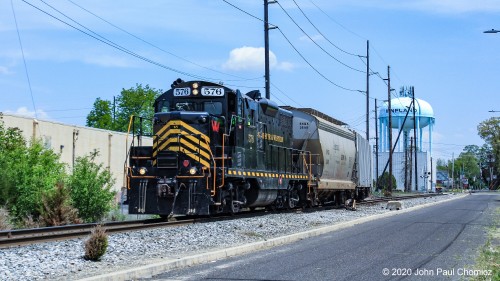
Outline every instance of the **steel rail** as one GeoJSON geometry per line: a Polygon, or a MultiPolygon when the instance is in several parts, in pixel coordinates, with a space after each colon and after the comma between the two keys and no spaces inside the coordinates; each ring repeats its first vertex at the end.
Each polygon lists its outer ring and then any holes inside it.
{"type": "Polygon", "coordinates": [[[196,222],[196,219],[187,219],[186,218],[173,221],[164,221],[159,219],[141,220],[118,222],[94,223],[58,226],[28,229],[21,229],[0,231],[0,248],[26,245],[44,242],[60,240],[81,237],[89,235],[94,227],[100,225],[105,229],[107,233],[113,233],[159,227],[178,226],[184,224],[191,224],[196,222]]]}

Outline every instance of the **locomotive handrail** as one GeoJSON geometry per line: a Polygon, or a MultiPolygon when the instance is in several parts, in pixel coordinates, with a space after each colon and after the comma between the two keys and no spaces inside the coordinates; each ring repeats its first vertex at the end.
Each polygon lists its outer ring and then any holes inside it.
{"type": "MultiPolygon", "coordinates": [[[[227,135],[227,137],[231,136],[227,134],[223,134],[222,143],[222,173],[225,174],[225,139],[227,135]]],[[[219,188],[223,187],[225,183],[225,175],[223,175],[222,178],[221,185],[217,187],[219,188]]],[[[216,191],[215,188],[215,184],[213,189],[214,195],[216,191]]]]}
{"type": "Polygon", "coordinates": [[[131,115],[129,122],[126,138],[126,151],[127,151],[124,163],[124,176],[123,180],[124,184],[126,184],[127,189],[130,189],[128,173],[127,174],[129,166],[128,162],[130,154],[133,141],[133,139],[130,148],[128,145],[128,140],[130,133],[131,124],[133,123],[134,115],[131,115]]]}

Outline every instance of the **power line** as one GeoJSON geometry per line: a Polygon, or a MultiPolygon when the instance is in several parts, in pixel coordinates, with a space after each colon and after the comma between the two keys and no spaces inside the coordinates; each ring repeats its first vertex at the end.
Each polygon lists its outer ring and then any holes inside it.
{"type": "Polygon", "coordinates": [[[361,90],[357,90],[344,87],[336,83],[329,79],[316,68],[305,58],[291,42],[282,31],[280,28],[277,28],[286,40],[292,47],[303,60],[319,75],[327,81],[333,85],[339,88],[347,91],[356,92],[365,93],[365,92],[361,90]]]}
{"type": "Polygon", "coordinates": [[[35,118],[38,118],[37,111],[34,99],[32,88],[28,71],[25,56],[23,47],[21,39],[18,25],[14,7],[13,2],[12,0],[11,1],[11,5],[12,11],[14,18],[18,39],[20,45],[24,66],[25,72],[25,76],[26,75],[30,93],[32,104],[33,105],[35,118]]]}
{"type": "Polygon", "coordinates": [[[271,85],[275,88],[281,93],[289,99],[296,104],[301,107],[305,107],[293,99],[289,96],[283,91],[274,84],[271,81],[271,85]]]}
{"type": "MultiPolygon", "coordinates": [[[[315,3],[311,0],[309,0],[312,4],[328,18],[333,22],[348,32],[364,40],[368,40],[363,36],[362,36],[346,27],[329,15],[323,10],[315,3]]],[[[372,43],[370,47],[371,47],[379,59],[387,65],[389,65],[377,50],[373,44],[372,43]]],[[[397,74],[397,73],[393,71],[393,75],[399,80],[399,82],[404,84],[404,83],[397,74]]]]}
{"type": "Polygon", "coordinates": [[[236,9],[248,15],[253,18],[258,20],[262,22],[264,22],[264,20],[256,16],[251,14],[240,8],[229,2],[225,0],[222,0],[222,1],[236,9]]]}
{"type": "Polygon", "coordinates": [[[100,35],[79,23],[64,14],[53,7],[49,5],[42,0],[45,4],[57,11],[64,16],[82,27],[90,32],[87,32],[65,21],[42,9],[24,0],[20,0],[22,1],[43,13],[72,28],[107,45],[123,52],[137,58],[149,63],[171,71],[180,74],[194,78],[209,81],[219,81],[222,79],[211,78],[193,74],[176,69],[163,64],[138,54],[100,35]]]}
{"type": "MultiPolygon", "coordinates": [[[[336,83],[329,79],[310,63],[298,50],[291,42],[281,30],[280,28],[274,25],[273,26],[277,29],[278,29],[283,36],[286,40],[302,59],[318,74],[333,85],[339,88],[347,91],[358,92],[366,94],[365,91],[346,88],[336,83]]],[[[244,13],[260,21],[264,22],[263,20],[247,12],[240,8],[225,0],[221,0],[223,1],[231,6],[244,13]]]]}
{"type": "Polygon", "coordinates": [[[346,51],[343,49],[339,47],[328,39],[312,22],[295,0],[292,0],[304,16],[309,22],[323,38],[324,38],[333,46],[339,50],[349,55],[360,57],[365,57],[360,55],[359,55],[346,51]]]}
{"type": "Polygon", "coordinates": [[[262,79],[262,77],[246,78],[231,74],[216,70],[199,64],[179,56],[156,45],[139,37],[124,29],[116,25],[94,13],[71,0],[66,0],[71,3],[90,14],[94,16],[117,29],[155,48],[161,51],[177,58],[184,61],[194,65],[217,73],[234,77],[242,79],[240,80],[229,80],[225,79],[225,81],[246,81],[253,80],[262,79]]]}
{"type": "Polygon", "coordinates": [[[302,32],[305,35],[319,48],[325,53],[333,59],[344,66],[350,69],[359,72],[364,73],[366,72],[352,67],[341,61],[327,51],[322,47],[304,31],[304,30],[290,15],[283,7],[279,2],[276,2],[280,7],[283,11],[290,19],[302,32]]]}
{"type": "Polygon", "coordinates": [[[366,41],[367,39],[351,30],[346,27],[334,19],[324,11],[317,5],[311,0],[309,1],[319,10],[328,17],[328,18],[341,27],[345,30],[358,37],[366,41]]]}

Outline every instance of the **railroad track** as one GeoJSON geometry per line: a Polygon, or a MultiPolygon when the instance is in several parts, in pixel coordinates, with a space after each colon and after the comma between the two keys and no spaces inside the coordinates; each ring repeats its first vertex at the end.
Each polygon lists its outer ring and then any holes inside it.
{"type": "MultiPolygon", "coordinates": [[[[47,227],[30,229],[23,229],[0,231],[0,248],[2,248],[27,245],[36,243],[60,240],[81,237],[89,235],[94,227],[100,224],[96,223],[92,223],[90,224],[64,225],[64,226],[47,227]]],[[[176,226],[195,223],[196,219],[181,218],[174,221],[166,221],[158,219],[140,220],[117,222],[100,223],[101,226],[105,228],[107,233],[113,233],[150,228],[161,227],[176,226]]]]}
{"type": "Polygon", "coordinates": [[[387,197],[373,197],[369,199],[366,199],[360,202],[355,203],[357,204],[372,204],[391,201],[396,200],[402,200],[418,198],[424,198],[437,196],[444,195],[443,193],[427,193],[425,194],[414,194],[397,196],[387,197]]]}
{"type": "MultiPolygon", "coordinates": [[[[68,239],[87,236],[98,223],[83,224],[48,227],[29,229],[23,229],[0,231],[0,248],[20,246],[44,242],[68,239]]],[[[105,228],[107,233],[114,233],[160,227],[171,227],[189,224],[215,221],[219,220],[237,219],[250,216],[260,216],[269,213],[264,210],[258,210],[255,212],[242,212],[237,216],[225,215],[208,218],[200,218],[178,217],[173,221],[166,221],[162,219],[137,220],[131,221],[99,223],[105,228]]],[[[364,204],[372,204],[394,200],[400,200],[435,196],[440,194],[416,194],[412,195],[389,197],[379,197],[367,199],[356,203],[357,205],[364,204]]],[[[324,206],[317,208],[308,208],[301,211],[320,211],[341,208],[341,206],[324,206]]],[[[286,210],[283,212],[295,212],[299,210],[286,210]]]]}

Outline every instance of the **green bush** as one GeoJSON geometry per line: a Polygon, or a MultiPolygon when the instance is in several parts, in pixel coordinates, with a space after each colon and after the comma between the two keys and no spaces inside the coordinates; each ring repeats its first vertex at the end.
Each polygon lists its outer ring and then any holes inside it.
{"type": "Polygon", "coordinates": [[[0,115],[0,168],[0,204],[6,205],[15,221],[20,222],[24,219],[30,216],[36,218],[40,215],[40,209],[42,206],[42,194],[53,189],[57,182],[65,178],[64,164],[59,162],[59,155],[55,153],[50,149],[44,147],[40,141],[33,140],[28,144],[22,135],[22,132],[17,128],[5,128],[5,127],[0,115]]]}
{"type": "Polygon", "coordinates": [[[392,181],[392,191],[396,190],[397,186],[397,183],[395,178],[393,174],[391,178],[390,177],[388,172],[386,172],[378,178],[378,187],[376,188],[381,188],[384,192],[385,194],[383,195],[385,195],[390,191],[388,191],[390,180],[392,181]]]}
{"type": "Polygon", "coordinates": [[[114,193],[111,189],[114,181],[109,171],[93,162],[98,153],[93,153],[88,156],[77,158],[73,172],[69,177],[65,171],[66,165],[60,162],[60,155],[45,146],[38,140],[26,141],[18,128],[6,128],[0,112],[0,168],[0,206],[4,205],[10,214],[12,223],[19,227],[30,227],[42,224],[54,225],[67,223],[68,221],[77,222],[75,211],[71,209],[71,205],[77,209],[80,217],[86,222],[94,222],[99,220],[109,212],[113,206],[114,193]],[[66,181],[70,200],[63,199],[66,188],[56,190],[57,183],[66,181]],[[37,221],[38,217],[42,221],[37,221]]]}
{"type": "Polygon", "coordinates": [[[61,181],[66,177],[65,170],[65,165],[59,162],[59,155],[55,153],[50,149],[44,148],[40,141],[33,141],[22,154],[18,155],[19,163],[15,170],[16,177],[15,188],[16,193],[13,199],[11,210],[16,218],[21,218],[31,214],[36,219],[40,214],[40,210],[42,207],[42,194],[46,193],[54,189],[57,183],[61,181]]]}
{"type": "Polygon", "coordinates": [[[91,234],[89,238],[85,243],[85,252],[84,259],[89,260],[95,261],[99,261],[105,253],[107,249],[108,243],[108,237],[106,233],[104,228],[101,227],[101,225],[98,225],[92,229],[91,234]]]}
{"type": "Polygon", "coordinates": [[[47,226],[56,226],[70,224],[74,224],[81,223],[81,221],[78,217],[78,211],[70,204],[70,200],[69,191],[65,188],[63,182],[57,184],[56,188],[43,194],[42,199],[43,206],[40,212],[40,222],[44,223],[46,227],[47,226]]]}
{"type": "Polygon", "coordinates": [[[0,170],[0,205],[5,205],[11,203],[12,197],[16,195],[15,185],[16,187],[16,172],[20,164],[17,160],[27,147],[26,142],[22,136],[21,131],[16,128],[5,128],[0,114],[0,167],[3,167],[0,170]]]}
{"type": "Polygon", "coordinates": [[[73,204],[78,210],[80,218],[87,222],[98,222],[112,209],[115,193],[112,189],[114,182],[111,174],[108,170],[103,168],[103,165],[94,163],[94,159],[99,153],[95,152],[87,156],[77,158],[74,168],[73,173],[69,178],[68,183],[70,190],[70,194],[73,204]]]}

